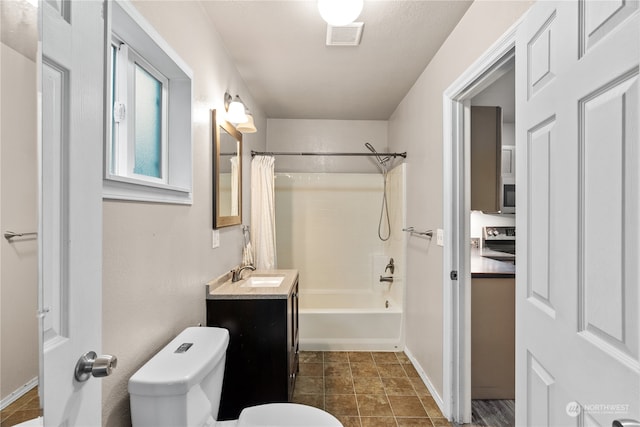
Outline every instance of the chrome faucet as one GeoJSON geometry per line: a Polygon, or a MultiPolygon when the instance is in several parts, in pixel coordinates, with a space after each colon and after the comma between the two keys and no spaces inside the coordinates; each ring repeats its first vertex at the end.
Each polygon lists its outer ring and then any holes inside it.
{"type": "Polygon", "coordinates": [[[246,269],[253,271],[257,270],[254,266],[250,265],[244,265],[246,266],[239,267],[234,270],[232,270],[232,282],[237,282],[241,280],[242,280],[242,272],[246,269]]]}
{"type": "Polygon", "coordinates": [[[389,269],[392,275],[393,274],[394,274],[395,267],[394,263],[394,259],[392,258],[390,258],[390,260],[388,264],[386,265],[385,270],[385,274],[389,269]]]}

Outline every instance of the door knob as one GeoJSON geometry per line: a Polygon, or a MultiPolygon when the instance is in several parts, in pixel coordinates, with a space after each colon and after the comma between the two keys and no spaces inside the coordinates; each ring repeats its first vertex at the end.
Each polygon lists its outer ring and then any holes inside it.
{"type": "Polygon", "coordinates": [[[84,354],[78,361],[75,368],[75,379],[80,382],[87,381],[91,376],[98,377],[104,377],[110,375],[117,365],[117,357],[112,355],[102,355],[98,358],[96,352],[91,351],[84,354]]]}
{"type": "Polygon", "coordinates": [[[617,420],[613,420],[612,427],[640,427],[640,422],[636,420],[628,419],[621,419],[617,420]]]}

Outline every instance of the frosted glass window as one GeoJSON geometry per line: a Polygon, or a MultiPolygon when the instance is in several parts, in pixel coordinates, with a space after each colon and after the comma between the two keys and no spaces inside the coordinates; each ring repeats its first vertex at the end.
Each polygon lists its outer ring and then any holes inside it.
{"type": "Polygon", "coordinates": [[[162,83],[136,63],[135,70],[135,153],[134,173],[157,178],[162,178],[162,83]]]}
{"type": "MultiPolygon", "coordinates": [[[[117,53],[117,48],[115,45],[111,45],[111,81],[111,87],[109,104],[112,112],[114,108],[116,96],[116,75],[117,53]]],[[[111,145],[111,158],[115,159],[116,153],[116,123],[112,118],[111,125],[111,136],[112,140],[111,145]]],[[[109,167],[110,173],[114,174],[116,171],[115,162],[110,162],[109,167]]]]}
{"type": "Polygon", "coordinates": [[[192,204],[192,143],[191,132],[192,72],[186,64],[156,32],[150,31],[152,27],[130,2],[116,0],[110,2],[112,22],[111,49],[106,57],[109,62],[109,71],[107,105],[108,122],[105,152],[105,174],[103,184],[103,198],[151,202],[192,204]]]}
{"type": "Polygon", "coordinates": [[[111,113],[111,139],[109,173],[117,176],[154,183],[168,184],[167,173],[168,162],[167,129],[168,102],[167,98],[168,88],[168,79],[129,46],[115,38],[112,43],[111,113]]]}

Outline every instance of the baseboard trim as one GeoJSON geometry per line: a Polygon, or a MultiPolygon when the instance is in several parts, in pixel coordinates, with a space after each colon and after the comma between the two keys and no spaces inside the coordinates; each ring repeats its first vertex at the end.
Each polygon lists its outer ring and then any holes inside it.
{"type": "Polygon", "coordinates": [[[444,407],[444,403],[442,398],[429,378],[425,371],[412,353],[410,349],[406,345],[404,351],[408,358],[410,359],[425,385],[442,413],[445,414],[444,407]]]}
{"type": "Polygon", "coordinates": [[[0,410],[3,410],[24,395],[32,389],[38,385],[38,377],[36,377],[31,380],[18,389],[14,391],[6,397],[0,400],[0,410]]]}

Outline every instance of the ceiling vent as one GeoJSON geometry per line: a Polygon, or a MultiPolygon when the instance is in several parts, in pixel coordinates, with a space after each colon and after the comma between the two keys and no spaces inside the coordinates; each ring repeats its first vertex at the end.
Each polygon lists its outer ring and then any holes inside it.
{"type": "Polygon", "coordinates": [[[363,22],[356,22],[342,26],[334,26],[328,25],[327,27],[326,46],[358,46],[361,41],[364,24],[363,22]]]}

